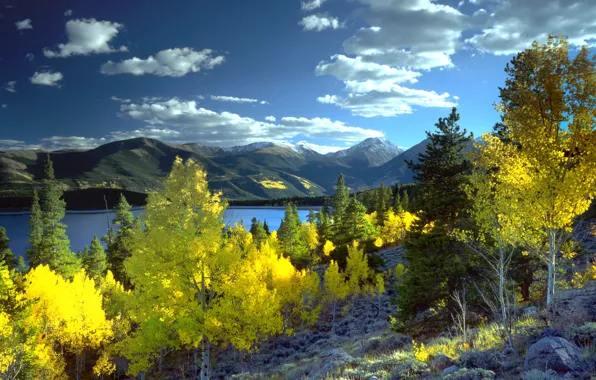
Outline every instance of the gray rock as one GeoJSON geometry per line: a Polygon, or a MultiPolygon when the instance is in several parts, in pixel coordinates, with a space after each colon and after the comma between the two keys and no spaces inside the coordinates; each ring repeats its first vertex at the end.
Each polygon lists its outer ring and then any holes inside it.
{"type": "Polygon", "coordinates": [[[568,290],[555,293],[552,304],[550,308],[550,316],[552,320],[552,324],[553,328],[563,331],[570,325],[576,325],[580,326],[587,322],[596,322],[596,281],[592,281],[581,289],[568,290]]]}
{"type": "Polygon", "coordinates": [[[338,369],[342,368],[348,364],[352,363],[356,360],[341,348],[336,348],[320,354],[310,370],[308,377],[308,379],[324,379],[329,373],[334,372],[338,369]]]}
{"type": "Polygon", "coordinates": [[[448,356],[440,354],[436,356],[435,356],[432,362],[432,363],[431,367],[435,369],[436,370],[441,371],[453,365],[453,362],[448,356]]]}
{"type": "Polygon", "coordinates": [[[580,351],[575,345],[560,337],[546,337],[541,339],[530,347],[524,363],[524,370],[527,371],[534,369],[540,370],[551,369],[557,372],[562,373],[577,371],[581,369],[580,355],[580,351]]]}
{"type": "Polygon", "coordinates": [[[460,369],[457,365],[453,365],[449,367],[444,369],[442,372],[442,376],[446,376],[456,372],[460,369]]]}

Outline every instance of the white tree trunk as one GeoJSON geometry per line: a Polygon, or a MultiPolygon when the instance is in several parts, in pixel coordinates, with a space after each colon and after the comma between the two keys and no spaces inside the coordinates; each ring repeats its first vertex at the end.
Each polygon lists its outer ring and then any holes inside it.
{"type": "Polygon", "coordinates": [[[548,270],[547,295],[547,307],[551,305],[555,289],[555,276],[556,254],[556,232],[552,230],[548,230],[549,244],[549,253],[547,262],[548,270]]]}

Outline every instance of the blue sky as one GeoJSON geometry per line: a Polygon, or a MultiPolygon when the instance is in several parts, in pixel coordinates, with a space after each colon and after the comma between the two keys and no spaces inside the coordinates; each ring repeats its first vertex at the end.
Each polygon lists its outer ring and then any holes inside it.
{"type": "Polygon", "coordinates": [[[460,124],[477,135],[489,130],[499,117],[492,108],[504,79],[503,69],[514,53],[551,34],[566,34],[574,47],[596,39],[596,8],[591,0],[442,0],[261,0],[123,1],[53,1],[1,0],[0,13],[0,150],[22,148],[88,148],[117,139],[145,136],[175,143],[194,142],[225,146],[241,145],[258,141],[307,142],[322,153],[343,148],[369,137],[384,136],[399,146],[408,147],[422,140],[440,116],[446,116],[452,106],[457,106],[462,118],[460,124]]]}

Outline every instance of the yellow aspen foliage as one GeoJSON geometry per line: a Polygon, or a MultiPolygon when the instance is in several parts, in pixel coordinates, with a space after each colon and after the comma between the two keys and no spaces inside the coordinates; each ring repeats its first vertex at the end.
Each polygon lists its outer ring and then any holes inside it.
{"type": "MultiPolygon", "coordinates": [[[[503,125],[500,132],[505,144],[509,141],[519,149],[515,152],[525,166],[517,169],[525,172],[531,180],[517,189],[520,200],[518,214],[526,221],[525,236],[529,250],[545,259],[549,270],[547,296],[547,305],[551,302],[554,291],[554,276],[557,256],[575,218],[587,210],[596,194],[596,57],[591,57],[588,48],[582,47],[574,58],[570,58],[569,44],[565,38],[550,36],[545,44],[534,43],[531,47],[518,54],[506,68],[508,76],[505,86],[500,89],[501,102],[496,107],[502,114],[503,125]]],[[[509,177],[516,177],[517,171],[502,170],[498,160],[494,166],[499,168],[499,179],[512,181],[509,177]]]]}
{"type": "MultiPolygon", "coordinates": [[[[62,350],[55,351],[52,347],[62,347],[68,352],[78,356],[82,354],[85,349],[98,349],[112,336],[111,323],[106,318],[102,303],[102,297],[99,290],[95,286],[95,282],[82,271],[77,272],[71,281],[66,280],[51,270],[48,266],[40,265],[30,271],[26,277],[25,297],[32,302],[30,314],[25,324],[38,333],[36,338],[38,345],[36,352],[39,361],[44,369],[44,375],[53,378],[60,378],[64,376],[64,361],[62,350]]],[[[82,363],[76,368],[80,372],[82,363]]]]}
{"type": "Polygon", "coordinates": [[[384,243],[393,244],[398,244],[402,242],[406,236],[407,232],[411,229],[412,224],[418,219],[415,214],[405,211],[406,212],[395,213],[390,209],[387,214],[385,222],[381,229],[380,237],[384,243]]]}
{"type": "Polygon", "coordinates": [[[252,239],[252,235],[241,226],[234,226],[224,231],[223,213],[226,205],[220,198],[220,194],[209,192],[205,171],[191,159],[185,162],[177,158],[162,190],[149,196],[142,222],[145,228],[137,227],[123,243],[131,253],[124,265],[134,287],[127,315],[139,327],[119,345],[119,352],[132,361],[128,371],[133,375],[149,369],[164,350],[183,348],[203,351],[202,377],[208,377],[210,342],[221,346],[230,344],[241,350],[251,350],[257,341],[281,332],[283,328],[281,309],[283,298],[273,282],[295,275],[292,265],[277,255],[279,243],[275,232],[258,249],[252,239]]]}
{"type": "Polygon", "coordinates": [[[315,223],[305,222],[307,223],[303,223],[303,235],[305,238],[307,246],[311,252],[315,250],[319,245],[319,238],[316,225],[315,223]]]}
{"type": "Polygon", "coordinates": [[[334,332],[335,330],[335,321],[338,303],[349,295],[349,286],[345,279],[343,274],[339,272],[339,267],[337,263],[332,260],[329,266],[326,270],[324,276],[325,303],[331,305],[332,319],[332,326],[334,332]]]}
{"type": "Polygon", "coordinates": [[[380,237],[378,237],[376,238],[374,243],[375,247],[380,248],[384,245],[383,239],[380,237]]]}
{"type": "Polygon", "coordinates": [[[374,277],[373,272],[368,265],[368,258],[363,249],[359,247],[359,243],[355,240],[350,247],[348,245],[348,254],[345,274],[347,278],[347,282],[349,289],[349,293],[352,295],[368,294],[372,293],[374,286],[374,277]]]}
{"type": "Polygon", "coordinates": [[[328,240],[327,240],[324,245],[323,248],[323,252],[325,257],[329,257],[330,255],[336,248],[332,241],[328,240]]]}

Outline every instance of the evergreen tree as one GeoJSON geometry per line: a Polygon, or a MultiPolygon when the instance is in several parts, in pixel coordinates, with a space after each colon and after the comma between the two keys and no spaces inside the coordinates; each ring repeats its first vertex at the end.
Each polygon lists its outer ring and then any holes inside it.
{"type": "Polygon", "coordinates": [[[270,234],[270,230],[266,220],[264,220],[263,224],[263,228],[265,232],[267,235],[268,237],[270,234]]]}
{"type": "Polygon", "coordinates": [[[66,226],[62,221],[65,215],[66,204],[62,197],[63,193],[58,182],[55,177],[53,165],[48,153],[44,166],[44,178],[42,181],[42,189],[40,198],[41,206],[42,224],[43,228],[37,256],[32,264],[46,264],[65,278],[69,279],[81,268],[81,263],[79,259],[70,249],[70,242],[66,234],[66,226]]]}
{"type": "Polygon", "coordinates": [[[362,193],[362,202],[365,207],[366,207],[368,213],[373,211],[373,199],[372,192],[369,190],[367,190],[362,193]]]}
{"type": "Polygon", "coordinates": [[[403,197],[401,199],[401,207],[403,210],[404,211],[410,211],[410,201],[409,192],[406,190],[405,189],[403,197]]]}
{"type": "Polygon", "coordinates": [[[85,247],[85,250],[82,255],[82,261],[83,267],[86,271],[87,275],[92,278],[98,278],[104,275],[106,271],[107,267],[107,260],[104,248],[99,239],[94,235],[90,248],[85,247]]]}
{"type": "Polygon", "coordinates": [[[265,230],[262,222],[254,217],[253,217],[251,221],[251,225],[250,232],[251,233],[253,237],[253,241],[256,243],[257,247],[261,247],[260,246],[263,242],[267,241],[268,236],[265,230]]]}
{"type": "Polygon", "coordinates": [[[31,214],[29,218],[29,236],[28,241],[29,245],[26,254],[31,267],[35,267],[42,263],[41,252],[41,246],[43,231],[43,218],[40,203],[39,194],[35,188],[33,195],[33,198],[31,210],[31,214]]]}
{"type": "Polygon", "coordinates": [[[373,232],[373,227],[366,218],[366,209],[363,204],[358,201],[355,196],[351,196],[345,211],[342,227],[339,234],[338,233],[336,243],[339,247],[335,254],[341,254],[348,252],[343,250],[346,246],[354,241],[360,242],[369,238],[373,232]]]}
{"type": "Polygon", "coordinates": [[[331,227],[331,223],[329,213],[329,207],[325,204],[319,211],[317,214],[317,218],[316,222],[317,226],[317,231],[319,236],[319,240],[321,244],[325,244],[326,241],[330,241],[332,238],[331,227]]]}
{"type": "Polygon", "coordinates": [[[122,193],[119,202],[115,207],[116,214],[112,224],[119,227],[118,232],[108,231],[108,237],[103,239],[111,242],[108,246],[106,254],[107,258],[108,268],[113,274],[115,279],[119,282],[128,287],[130,284],[129,279],[124,269],[123,263],[130,255],[130,251],[124,244],[125,239],[130,235],[132,230],[137,222],[134,217],[130,205],[122,193]],[[114,235],[109,237],[110,232],[114,235]]]}
{"type": "Polygon", "coordinates": [[[349,199],[349,193],[347,187],[345,186],[343,173],[339,175],[336,186],[336,191],[332,199],[332,203],[333,211],[332,215],[333,223],[332,227],[334,230],[334,235],[338,234],[342,227],[343,222],[343,218],[349,199]]]}
{"type": "Polygon", "coordinates": [[[17,268],[17,260],[16,256],[12,251],[9,246],[10,240],[7,235],[4,227],[0,227],[0,265],[4,264],[10,269],[17,268]]]}
{"type": "Polygon", "coordinates": [[[28,267],[23,256],[19,256],[18,255],[17,260],[16,270],[23,274],[27,272],[28,271],[28,267]]]}
{"type": "Polygon", "coordinates": [[[400,195],[400,190],[398,189],[396,189],[396,191],[393,204],[393,209],[395,213],[400,213],[404,211],[402,204],[402,199],[400,195]]]}
{"type": "Polygon", "coordinates": [[[308,248],[302,235],[302,228],[296,206],[289,204],[286,207],[284,216],[278,232],[278,238],[282,248],[286,255],[291,259],[294,264],[301,261],[308,256],[308,248]]]}
{"type": "Polygon", "coordinates": [[[315,224],[317,218],[315,213],[313,209],[309,210],[309,213],[307,217],[307,222],[315,224]]]}
{"type": "Polygon", "coordinates": [[[458,124],[459,115],[454,107],[448,118],[440,118],[436,126],[438,131],[426,134],[430,140],[425,152],[419,154],[419,163],[408,162],[408,165],[414,172],[420,188],[418,195],[421,199],[418,206],[421,208],[420,219],[415,222],[404,243],[406,250],[404,257],[408,263],[408,272],[400,283],[398,304],[401,316],[406,318],[415,316],[417,312],[436,306],[442,300],[448,300],[451,293],[460,287],[462,281],[472,273],[477,261],[464,245],[451,236],[451,232],[464,220],[469,209],[469,202],[463,189],[471,169],[470,162],[464,157],[464,149],[470,144],[472,137],[465,129],[461,130],[458,124]]]}

